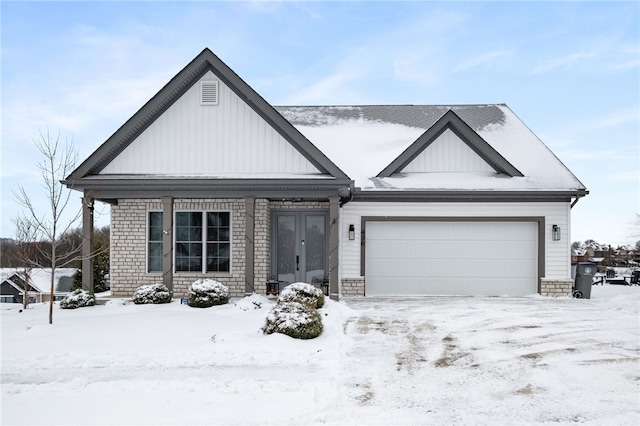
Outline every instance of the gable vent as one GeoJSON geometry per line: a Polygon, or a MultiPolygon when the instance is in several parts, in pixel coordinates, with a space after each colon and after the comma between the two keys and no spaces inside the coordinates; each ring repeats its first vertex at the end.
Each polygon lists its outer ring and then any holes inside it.
{"type": "Polygon", "coordinates": [[[218,81],[201,81],[201,105],[218,105],[218,81]]]}

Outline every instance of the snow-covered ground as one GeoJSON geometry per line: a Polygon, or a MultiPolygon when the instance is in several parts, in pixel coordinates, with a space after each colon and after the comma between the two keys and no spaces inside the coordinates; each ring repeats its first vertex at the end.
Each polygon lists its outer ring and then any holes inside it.
{"type": "Polygon", "coordinates": [[[228,305],[203,309],[191,308],[176,301],[166,305],[135,305],[114,299],[106,305],[74,310],[55,309],[53,326],[47,323],[47,305],[35,305],[21,313],[18,305],[1,305],[2,335],[2,424],[128,425],[195,424],[591,424],[640,424],[640,286],[594,286],[591,300],[557,299],[539,297],[507,298],[431,297],[411,298],[353,298],[329,303],[321,310],[326,331],[318,338],[303,342],[280,334],[265,336],[259,331],[274,301],[258,296],[234,300],[228,305]]]}

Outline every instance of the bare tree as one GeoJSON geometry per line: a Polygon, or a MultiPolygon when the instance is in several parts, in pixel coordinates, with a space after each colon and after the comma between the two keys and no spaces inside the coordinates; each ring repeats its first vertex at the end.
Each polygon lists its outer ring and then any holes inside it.
{"type": "Polygon", "coordinates": [[[50,211],[46,214],[41,214],[38,210],[32,199],[22,185],[14,193],[15,200],[27,210],[23,218],[29,222],[39,239],[51,241],[50,252],[45,255],[50,262],[51,270],[49,319],[49,324],[53,323],[53,312],[55,285],[54,279],[56,267],[59,259],[57,254],[58,236],[68,232],[78,221],[81,214],[80,209],[67,220],[64,215],[70,201],[71,191],[64,188],[61,181],[73,171],[77,158],[77,152],[72,142],[66,139],[62,145],[59,131],[53,138],[48,129],[45,134],[39,129],[39,136],[32,140],[44,158],[38,165],[45,193],[45,197],[49,205],[50,211]]]}
{"type": "Polygon", "coordinates": [[[15,238],[18,243],[15,253],[17,260],[21,265],[19,270],[22,274],[21,279],[23,280],[22,285],[23,289],[23,309],[27,309],[29,302],[29,292],[32,288],[30,284],[31,282],[31,271],[36,264],[38,247],[37,242],[37,232],[32,222],[22,215],[20,215],[13,220],[16,230],[15,238]]]}

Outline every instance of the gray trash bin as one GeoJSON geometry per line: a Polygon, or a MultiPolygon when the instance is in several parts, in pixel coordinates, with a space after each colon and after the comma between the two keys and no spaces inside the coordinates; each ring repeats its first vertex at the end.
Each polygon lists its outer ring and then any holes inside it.
{"type": "Polygon", "coordinates": [[[594,263],[587,262],[583,262],[578,264],[576,270],[575,285],[573,289],[573,296],[576,298],[581,298],[590,299],[591,290],[593,282],[593,278],[595,274],[598,266],[594,263]]]}

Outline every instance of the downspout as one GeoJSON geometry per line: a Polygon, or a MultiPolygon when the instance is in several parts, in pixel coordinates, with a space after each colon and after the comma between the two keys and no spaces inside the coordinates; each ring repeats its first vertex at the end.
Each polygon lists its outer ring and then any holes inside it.
{"type": "Polygon", "coordinates": [[[570,209],[572,209],[577,203],[579,201],[580,197],[576,197],[576,198],[572,203],[570,206],[570,209]]]}
{"type": "Polygon", "coordinates": [[[580,198],[585,196],[590,193],[588,192],[590,191],[585,190],[582,192],[578,191],[576,194],[576,198],[572,203],[570,206],[570,210],[571,209],[576,205],[580,198]]]}
{"type": "Polygon", "coordinates": [[[340,189],[339,192],[340,200],[339,207],[341,207],[346,204],[352,201],[354,197],[354,186],[353,182],[352,182],[349,187],[344,192],[348,191],[348,195],[349,199],[347,201],[345,196],[344,195],[340,193],[340,189]]]}

